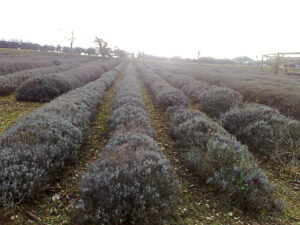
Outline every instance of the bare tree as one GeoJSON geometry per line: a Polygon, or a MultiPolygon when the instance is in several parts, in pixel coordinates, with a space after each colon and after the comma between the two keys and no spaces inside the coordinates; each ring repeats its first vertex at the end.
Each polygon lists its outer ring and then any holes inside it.
{"type": "Polygon", "coordinates": [[[88,55],[96,55],[96,50],[93,48],[88,48],[86,52],[87,52],[88,55]]]}
{"type": "Polygon", "coordinates": [[[63,47],[62,50],[63,53],[70,53],[71,51],[70,47],[63,47]]]}
{"type": "Polygon", "coordinates": [[[74,31],[71,32],[71,36],[72,37],[68,38],[69,43],[70,41],[70,46],[71,52],[72,52],[74,41],[75,43],[76,38],[74,34],[74,31]]]}
{"type": "Polygon", "coordinates": [[[198,58],[197,56],[199,62],[200,58],[201,50],[198,50],[198,58]]]}
{"type": "Polygon", "coordinates": [[[75,54],[79,54],[80,56],[80,54],[85,52],[85,49],[84,49],[80,47],[75,47],[73,50],[73,51],[75,54]]]}
{"type": "Polygon", "coordinates": [[[56,46],[56,51],[59,52],[63,51],[62,50],[62,47],[59,45],[56,46]]]}
{"type": "Polygon", "coordinates": [[[126,51],[120,49],[116,46],[114,50],[113,51],[115,56],[117,56],[119,58],[125,58],[127,55],[126,51]]]}
{"type": "Polygon", "coordinates": [[[98,46],[98,50],[100,55],[104,57],[108,56],[112,56],[110,55],[111,49],[106,46],[108,45],[106,41],[105,42],[102,38],[96,37],[95,38],[94,44],[95,42],[98,46]]]}

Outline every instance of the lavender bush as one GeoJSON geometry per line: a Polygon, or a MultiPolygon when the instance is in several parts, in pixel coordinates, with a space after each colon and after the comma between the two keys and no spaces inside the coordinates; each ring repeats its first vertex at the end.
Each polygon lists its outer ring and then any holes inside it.
{"type": "Polygon", "coordinates": [[[168,107],[173,106],[186,106],[188,105],[188,101],[185,95],[180,91],[175,88],[174,88],[169,85],[160,77],[152,71],[148,69],[144,66],[142,64],[138,64],[137,67],[145,83],[151,90],[154,96],[157,103],[161,106],[162,110],[166,110],[168,107]]]}
{"type": "Polygon", "coordinates": [[[195,103],[200,103],[206,113],[213,117],[219,117],[230,109],[243,103],[243,98],[241,94],[233,90],[233,89],[215,86],[211,86],[207,84],[202,83],[189,76],[180,74],[176,74],[168,72],[163,72],[159,74],[168,82],[175,87],[183,90],[186,95],[192,99],[195,103]]]}
{"type": "Polygon", "coordinates": [[[105,151],[112,151],[116,149],[117,147],[121,146],[125,146],[133,151],[137,151],[145,149],[152,151],[160,152],[161,151],[156,142],[149,136],[145,134],[141,133],[124,132],[116,131],[112,137],[109,140],[105,148],[105,151]]]}
{"type": "Polygon", "coordinates": [[[222,119],[225,128],[231,133],[236,135],[242,142],[247,143],[252,150],[261,152],[272,159],[278,162],[292,161],[293,163],[298,164],[300,159],[300,122],[286,117],[284,115],[280,114],[278,110],[259,104],[244,104],[243,106],[235,108],[225,114],[222,119]]]}
{"type": "Polygon", "coordinates": [[[205,90],[200,97],[201,99],[200,101],[202,106],[206,113],[213,117],[219,118],[220,116],[230,110],[230,109],[243,104],[243,96],[239,93],[229,88],[219,87],[215,86],[211,86],[210,88],[205,90]]]}
{"type": "Polygon", "coordinates": [[[10,94],[17,88],[21,85],[21,83],[30,78],[38,76],[38,77],[49,74],[54,74],[71,69],[79,65],[75,63],[71,63],[73,64],[65,64],[57,66],[46,67],[42,68],[37,68],[29,70],[26,70],[6,75],[7,76],[0,76],[0,95],[8,95],[10,94]]]}
{"type": "Polygon", "coordinates": [[[150,127],[148,117],[146,111],[142,108],[127,104],[121,107],[120,107],[113,112],[109,119],[110,125],[114,130],[121,129],[131,130],[134,129],[137,131],[137,129],[141,132],[146,133],[149,135],[153,135],[154,133],[153,129],[150,127]]]}
{"type": "Polygon", "coordinates": [[[20,60],[12,59],[13,60],[7,59],[1,59],[0,64],[0,76],[8,74],[13,73],[24,70],[29,70],[34,68],[45,67],[54,66],[58,64],[58,65],[62,62],[58,61],[49,59],[50,60],[44,59],[46,60],[28,59],[25,58],[20,60]]]}
{"type": "Polygon", "coordinates": [[[78,212],[78,220],[80,223],[107,224],[147,224],[150,222],[152,215],[161,216],[169,212],[175,200],[177,185],[174,172],[169,162],[164,156],[156,143],[149,135],[149,130],[152,131],[142,97],[142,92],[137,80],[135,71],[131,64],[123,71],[124,77],[120,82],[117,88],[113,103],[113,115],[109,118],[112,134],[108,142],[100,159],[92,165],[84,176],[81,183],[82,191],[82,205],[78,212]],[[126,95],[126,98],[118,99],[126,95]]]}
{"type": "Polygon", "coordinates": [[[55,76],[49,75],[47,76],[35,77],[25,81],[16,91],[16,100],[35,101],[41,102],[45,101],[49,101],[58,96],[71,90],[84,85],[89,82],[97,79],[105,72],[104,65],[111,69],[116,66],[118,62],[116,60],[112,60],[107,62],[103,62],[102,60],[96,60],[57,74],[55,76]]]}
{"type": "Polygon", "coordinates": [[[108,88],[104,81],[110,80],[112,84],[119,74],[118,69],[103,74],[101,78],[82,87],[61,96],[45,106],[21,119],[2,136],[0,140],[0,205],[8,205],[21,200],[32,197],[44,184],[48,182],[52,174],[63,168],[67,162],[76,160],[79,148],[87,134],[89,124],[96,112],[98,107],[103,101],[106,92],[108,88]]]}
{"type": "MultiPolygon", "coordinates": [[[[276,198],[276,193],[273,185],[259,169],[255,160],[246,147],[240,143],[233,137],[221,126],[207,117],[207,116],[195,110],[188,109],[183,106],[178,107],[176,103],[168,107],[165,111],[165,115],[178,144],[182,156],[186,166],[192,170],[201,179],[212,185],[217,189],[226,193],[231,201],[246,208],[255,210],[268,209],[277,209],[281,210],[284,206],[282,202],[276,198]]],[[[166,82],[155,75],[151,74],[151,70],[145,69],[143,65],[139,67],[141,72],[148,71],[142,77],[149,89],[156,90],[156,83],[155,79],[159,80],[161,86],[167,86],[166,82]]],[[[179,82],[174,79],[172,81],[173,85],[183,86],[185,82],[179,82]]],[[[155,99],[161,93],[156,91],[152,91],[155,99]]]]}
{"type": "Polygon", "coordinates": [[[80,222],[87,223],[124,224],[124,223],[135,224],[148,224],[153,213],[158,212],[160,216],[164,215],[170,210],[169,206],[173,204],[176,187],[176,182],[173,170],[166,158],[158,152],[141,149],[134,151],[128,148],[118,147],[112,151],[104,153],[101,160],[94,164],[84,176],[82,180],[82,199],[84,203],[84,212],[80,222]]]}

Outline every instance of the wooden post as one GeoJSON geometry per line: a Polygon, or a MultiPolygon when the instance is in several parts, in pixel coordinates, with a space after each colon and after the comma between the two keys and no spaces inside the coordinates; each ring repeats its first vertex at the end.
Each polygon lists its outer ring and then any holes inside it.
{"type": "Polygon", "coordinates": [[[287,76],[288,72],[288,68],[287,70],[288,66],[288,63],[286,59],[285,66],[285,73],[287,76]]]}
{"type": "Polygon", "coordinates": [[[278,74],[279,70],[279,62],[280,58],[279,53],[277,53],[275,61],[275,72],[274,70],[275,74],[278,74]]]}

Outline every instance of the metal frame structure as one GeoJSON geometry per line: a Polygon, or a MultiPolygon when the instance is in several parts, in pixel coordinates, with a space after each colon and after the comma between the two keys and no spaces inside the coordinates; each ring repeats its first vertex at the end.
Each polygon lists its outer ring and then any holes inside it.
{"type": "Polygon", "coordinates": [[[264,61],[265,62],[270,62],[268,61],[273,60],[274,62],[274,73],[277,74],[278,74],[280,67],[280,65],[284,65],[285,74],[288,75],[300,75],[300,70],[299,73],[289,71],[289,59],[294,58],[296,57],[293,55],[299,55],[300,58],[300,52],[292,52],[282,53],[278,52],[280,53],[266,54],[262,55],[261,66],[261,70],[263,70],[264,61]],[[265,58],[265,61],[264,60],[265,58]]]}

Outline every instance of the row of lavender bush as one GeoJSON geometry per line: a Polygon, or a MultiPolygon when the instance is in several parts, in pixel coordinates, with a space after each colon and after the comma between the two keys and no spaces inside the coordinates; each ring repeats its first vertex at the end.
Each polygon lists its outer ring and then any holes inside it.
{"type": "Polygon", "coordinates": [[[150,69],[140,64],[137,66],[142,75],[142,79],[152,92],[156,101],[162,108],[171,128],[171,130],[180,148],[181,154],[187,167],[200,177],[200,179],[227,193],[231,201],[250,209],[269,209],[274,208],[281,209],[283,204],[275,198],[275,189],[264,174],[259,168],[255,160],[246,147],[239,142],[217,123],[213,121],[207,116],[199,111],[186,108],[187,99],[181,92],[181,91],[170,86],[159,76],[150,69]],[[177,96],[181,96],[180,100],[173,103],[173,99],[177,98],[177,96]],[[167,96],[166,99],[159,98],[159,96],[167,96]],[[161,85],[165,88],[160,89],[161,85]],[[170,97],[173,93],[174,98],[170,97]]]}
{"type": "Polygon", "coordinates": [[[0,76],[8,74],[13,73],[20,71],[25,70],[42,67],[46,67],[53,66],[57,65],[58,61],[49,59],[50,60],[35,60],[29,59],[15,60],[5,59],[1,59],[0,64],[0,76]]]}
{"type": "Polygon", "coordinates": [[[291,162],[294,164],[299,164],[300,156],[300,122],[289,118],[283,115],[277,110],[261,104],[253,103],[243,103],[241,95],[232,89],[214,86],[204,83],[199,82],[190,76],[162,71],[159,74],[172,85],[182,90],[193,102],[200,103],[204,111],[213,116],[217,116],[223,123],[225,129],[237,137],[241,141],[248,144],[249,148],[254,151],[259,151],[273,160],[277,162],[291,162]]]}
{"type": "Polygon", "coordinates": [[[26,70],[6,75],[7,76],[0,76],[0,95],[8,95],[15,91],[21,84],[23,82],[28,79],[33,77],[38,76],[49,74],[53,74],[61,72],[67,70],[71,69],[76,66],[78,66],[78,64],[74,63],[72,64],[66,64],[55,66],[41,68],[37,68],[29,70],[26,70]]]}
{"type": "Polygon", "coordinates": [[[40,76],[36,76],[23,82],[20,87],[16,91],[16,99],[19,100],[45,102],[49,101],[60,95],[78,87],[80,87],[91,81],[98,79],[103,73],[113,68],[118,64],[118,60],[113,59],[106,62],[101,59],[87,63],[81,65],[72,69],[64,71],[60,73],[40,76]]]}
{"type": "Polygon", "coordinates": [[[82,179],[82,207],[79,214],[79,219],[82,223],[97,224],[148,224],[151,216],[155,212],[161,216],[168,212],[174,201],[177,184],[173,170],[168,160],[165,158],[157,144],[152,138],[153,130],[150,125],[145,105],[142,96],[142,92],[138,82],[134,68],[130,64],[124,72],[124,76],[117,88],[113,103],[113,112],[109,119],[112,134],[99,160],[92,165],[82,179]]]}
{"type": "Polygon", "coordinates": [[[172,72],[165,70],[162,67],[156,66],[152,68],[161,76],[166,80],[173,86],[182,90],[193,102],[197,103],[201,103],[205,112],[210,116],[218,118],[226,112],[232,108],[243,104],[243,96],[239,93],[230,88],[222,87],[211,85],[197,81],[193,77],[185,75],[172,73],[172,72]]]}
{"type": "Polygon", "coordinates": [[[52,174],[63,168],[68,161],[76,161],[79,148],[83,141],[88,131],[89,124],[96,112],[98,107],[103,101],[107,90],[113,83],[119,74],[122,65],[118,65],[115,69],[105,73],[99,79],[84,86],[59,97],[45,106],[21,119],[2,136],[0,140],[0,205],[8,205],[21,200],[32,197],[44,184],[48,182],[52,174]]]}

